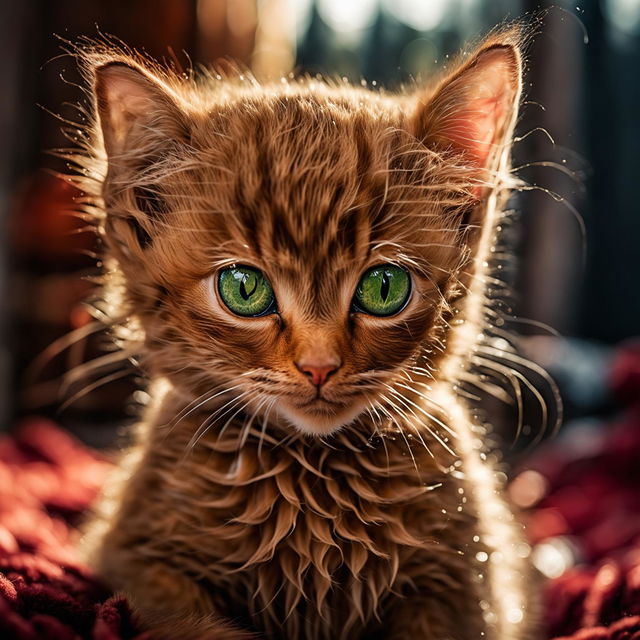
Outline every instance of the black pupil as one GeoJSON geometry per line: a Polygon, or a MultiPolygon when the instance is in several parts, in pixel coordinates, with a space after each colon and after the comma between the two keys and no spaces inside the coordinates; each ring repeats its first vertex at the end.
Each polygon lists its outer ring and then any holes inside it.
{"type": "Polygon", "coordinates": [[[254,285],[251,291],[247,291],[246,286],[246,282],[250,275],[245,275],[240,282],[239,292],[242,297],[245,301],[249,299],[250,296],[254,294],[257,288],[258,280],[257,278],[254,278],[254,285]]]}
{"type": "Polygon", "coordinates": [[[383,271],[382,278],[380,293],[383,302],[386,302],[389,292],[390,287],[390,283],[388,275],[386,271],[383,271]]]}

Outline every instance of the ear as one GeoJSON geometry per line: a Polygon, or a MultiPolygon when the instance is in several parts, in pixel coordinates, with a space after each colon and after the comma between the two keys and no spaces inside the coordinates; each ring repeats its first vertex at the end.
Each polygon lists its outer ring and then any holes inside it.
{"type": "Polygon", "coordinates": [[[479,179],[483,177],[486,169],[492,168],[498,161],[513,132],[521,89],[521,59],[517,45],[509,42],[510,36],[506,35],[504,43],[499,40],[483,45],[469,61],[454,73],[445,78],[426,100],[421,100],[413,118],[414,133],[429,147],[438,150],[449,150],[462,155],[464,161],[479,169],[479,179]]]}
{"type": "Polygon", "coordinates": [[[189,120],[185,106],[167,84],[133,61],[115,58],[107,61],[101,60],[93,66],[96,109],[109,166],[109,174],[116,177],[119,188],[112,191],[105,188],[105,205],[109,211],[118,213],[108,216],[105,228],[108,234],[130,253],[135,246],[145,250],[152,242],[154,224],[168,209],[162,188],[154,177],[153,167],[160,167],[189,136],[189,120]],[[122,185],[128,185],[131,189],[121,189],[122,185]]]}
{"type": "Polygon", "coordinates": [[[130,63],[116,60],[102,64],[95,68],[94,92],[96,97],[97,109],[106,152],[110,162],[130,153],[138,156],[146,150],[159,145],[184,138],[186,133],[186,121],[184,112],[180,107],[178,99],[168,86],[145,70],[130,63]]]}

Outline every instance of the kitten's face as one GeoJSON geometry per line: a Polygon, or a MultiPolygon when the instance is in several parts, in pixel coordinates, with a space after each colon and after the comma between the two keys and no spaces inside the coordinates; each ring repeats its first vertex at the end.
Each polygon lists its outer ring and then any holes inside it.
{"type": "Polygon", "coordinates": [[[110,250],[124,274],[129,305],[145,329],[148,366],[190,394],[230,401],[219,419],[227,420],[240,411],[277,419],[309,434],[324,435],[348,424],[386,396],[393,398],[393,385],[404,375],[421,375],[412,368],[420,358],[421,371],[435,362],[448,303],[458,287],[458,270],[465,267],[474,235],[466,226],[480,207],[477,186],[485,159],[449,145],[425,146],[424,114],[413,115],[406,100],[393,101],[364,91],[296,86],[276,90],[237,88],[196,108],[126,66],[105,66],[98,79],[98,96],[110,165],[104,192],[108,213],[105,229],[110,250]],[[131,116],[134,94],[141,115],[131,116]]]}

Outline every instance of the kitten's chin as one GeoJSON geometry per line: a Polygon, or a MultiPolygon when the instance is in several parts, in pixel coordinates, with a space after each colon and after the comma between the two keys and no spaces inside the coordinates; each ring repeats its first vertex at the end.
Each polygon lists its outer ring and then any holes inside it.
{"type": "Polygon", "coordinates": [[[304,434],[320,437],[329,435],[350,424],[364,410],[365,402],[356,402],[344,407],[334,405],[321,401],[317,402],[303,407],[296,407],[286,403],[281,403],[278,408],[279,413],[294,427],[304,434]]]}

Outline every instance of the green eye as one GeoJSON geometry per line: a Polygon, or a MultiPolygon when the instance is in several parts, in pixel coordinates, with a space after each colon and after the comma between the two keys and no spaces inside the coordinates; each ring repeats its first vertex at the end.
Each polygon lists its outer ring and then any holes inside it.
{"type": "Polygon", "coordinates": [[[225,305],[234,313],[241,316],[250,317],[262,316],[276,311],[274,293],[269,282],[259,270],[248,266],[234,266],[220,271],[218,279],[218,291],[225,305]]]}
{"type": "Polygon", "coordinates": [[[408,301],[411,288],[411,283],[409,275],[403,268],[390,264],[384,264],[368,269],[362,277],[356,289],[353,304],[354,310],[367,313],[376,316],[390,316],[399,312],[408,301]]]}

